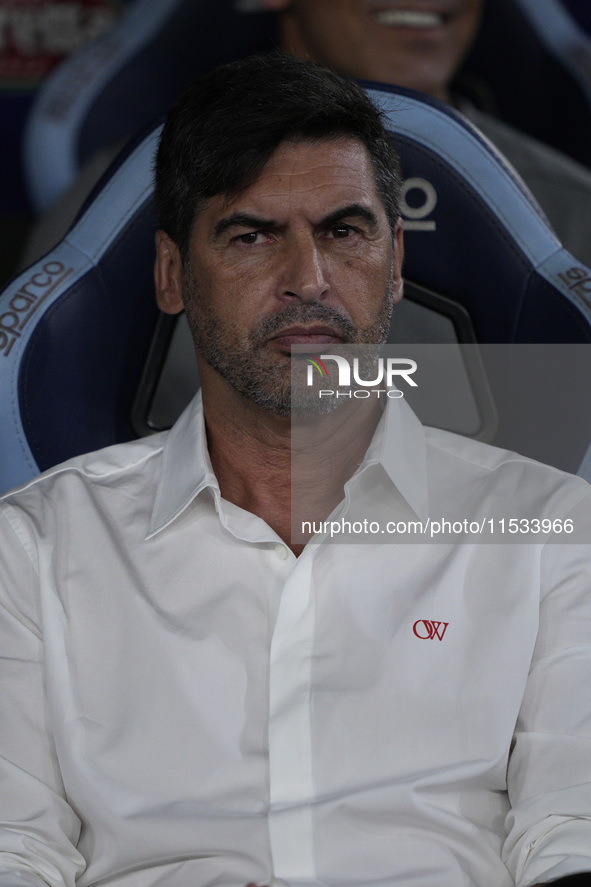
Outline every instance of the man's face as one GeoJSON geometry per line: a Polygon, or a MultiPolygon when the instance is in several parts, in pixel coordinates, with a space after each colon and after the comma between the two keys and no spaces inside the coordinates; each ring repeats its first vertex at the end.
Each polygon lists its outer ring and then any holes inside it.
{"type": "Polygon", "coordinates": [[[276,150],[256,182],[235,198],[213,197],[195,220],[183,276],[183,301],[196,346],[203,381],[212,368],[236,391],[269,411],[289,416],[290,402],[291,345],[298,345],[311,353],[340,343],[380,343],[386,338],[393,305],[402,295],[401,267],[402,249],[400,226],[394,237],[376,189],[370,158],[364,146],[351,138],[313,143],[284,144],[276,150]]]}
{"type": "Polygon", "coordinates": [[[282,13],[282,40],[285,50],[294,55],[321,63],[337,71],[359,78],[398,84],[447,100],[448,85],[468,49],[477,29],[483,0],[262,0],[264,6],[282,13]]]}

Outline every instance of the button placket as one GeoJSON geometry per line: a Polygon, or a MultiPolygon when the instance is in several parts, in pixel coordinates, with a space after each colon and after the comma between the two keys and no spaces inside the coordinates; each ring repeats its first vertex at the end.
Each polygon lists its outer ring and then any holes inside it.
{"type": "Polygon", "coordinates": [[[316,884],[312,816],[313,787],[311,720],[310,701],[315,610],[312,577],[313,558],[303,555],[296,564],[284,586],[272,640],[270,657],[269,746],[270,801],[269,828],[273,867],[280,877],[295,882],[304,880],[311,885],[316,884]]]}

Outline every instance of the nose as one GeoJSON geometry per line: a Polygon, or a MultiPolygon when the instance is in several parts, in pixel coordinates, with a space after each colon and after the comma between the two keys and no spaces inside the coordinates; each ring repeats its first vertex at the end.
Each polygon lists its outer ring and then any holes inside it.
{"type": "Polygon", "coordinates": [[[282,296],[291,299],[296,298],[303,302],[312,302],[326,297],[329,291],[328,278],[325,259],[320,248],[311,234],[294,238],[286,247],[288,252],[282,285],[282,296]]]}

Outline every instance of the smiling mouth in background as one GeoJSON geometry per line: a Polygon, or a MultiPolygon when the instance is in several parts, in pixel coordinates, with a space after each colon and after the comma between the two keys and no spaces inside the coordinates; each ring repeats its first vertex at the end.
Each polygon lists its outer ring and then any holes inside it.
{"type": "Polygon", "coordinates": [[[373,10],[372,17],[380,24],[390,27],[421,30],[426,31],[436,30],[445,26],[449,20],[450,16],[440,12],[414,9],[401,9],[389,9],[373,10]]]}

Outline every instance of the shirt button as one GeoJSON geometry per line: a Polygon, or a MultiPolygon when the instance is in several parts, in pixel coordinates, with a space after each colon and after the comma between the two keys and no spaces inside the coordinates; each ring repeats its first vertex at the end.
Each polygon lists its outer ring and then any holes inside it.
{"type": "MultiPolygon", "coordinates": [[[[286,560],[289,556],[289,551],[285,545],[277,544],[275,547],[275,552],[279,559],[286,560]]],[[[283,887],[283,882],[277,882],[278,887],[283,887]]]]}

